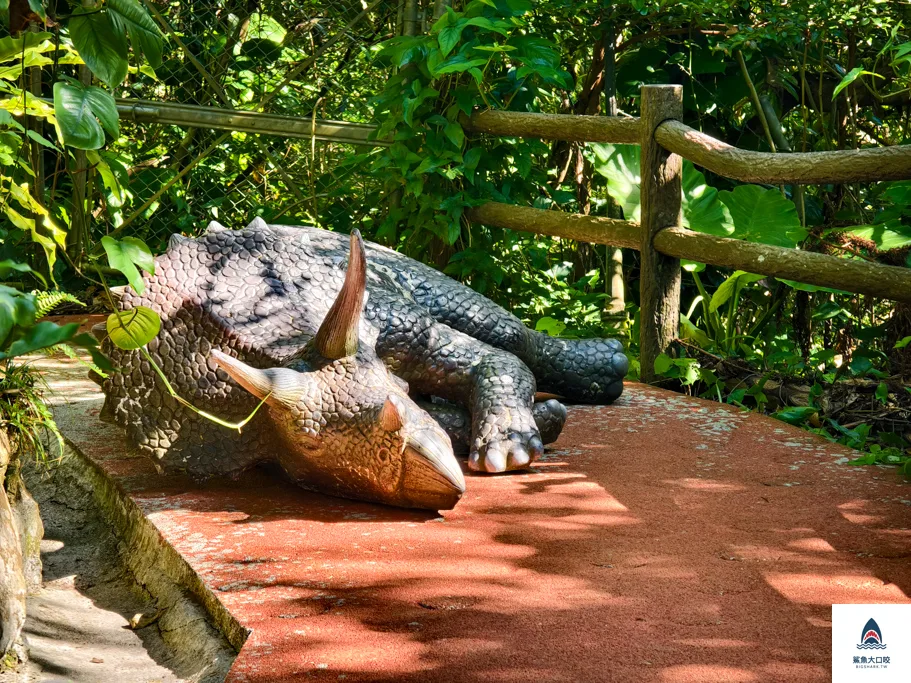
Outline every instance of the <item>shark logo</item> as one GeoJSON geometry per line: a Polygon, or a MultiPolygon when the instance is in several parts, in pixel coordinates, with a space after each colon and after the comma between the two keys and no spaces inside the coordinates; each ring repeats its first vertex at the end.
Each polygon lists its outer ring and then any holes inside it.
{"type": "Polygon", "coordinates": [[[857,645],[857,649],[886,649],[886,644],[884,644],[881,630],[874,618],[870,618],[863,627],[861,642],[857,645]]]}

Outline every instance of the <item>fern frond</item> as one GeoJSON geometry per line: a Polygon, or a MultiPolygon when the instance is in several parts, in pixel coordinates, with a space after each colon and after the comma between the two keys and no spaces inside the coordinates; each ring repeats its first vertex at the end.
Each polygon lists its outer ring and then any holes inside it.
{"type": "Polygon", "coordinates": [[[48,356],[53,356],[55,353],[60,352],[87,368],[95,372],[103,378],[109,377],[104,371],[93,362],[86,360],[80,356],[73,347],[65,343],[61,343],[47,348],[43,352],[48,356]]]}
{"type": "Polygon", "coordinates": [[[36,290],[31,293],[36,297],[37,309],[37,317],[40,318],[47,315],[58,306],[65,302],[72,303],[85,307],[84,303],[74,296],[66,292],[58,291],[48,291],[36,290]]]}

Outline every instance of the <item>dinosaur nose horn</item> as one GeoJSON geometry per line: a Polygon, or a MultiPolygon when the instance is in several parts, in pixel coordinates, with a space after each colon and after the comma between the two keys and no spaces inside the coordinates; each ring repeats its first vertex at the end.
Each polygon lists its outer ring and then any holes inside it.
{"type": "Polygon", "coordinates": [[[334,360],[356,354],[358,346],[358,329],[366,285],[366,264],[365,247],[359,231],[355,229],[351,233],[349,262],[344,283],[335,301],[326,316],[315,337],[316,348],[323,357],[334,360]]]}
{"type": "Polygon", "coordinates": [[[257,369],[250,366],[237,359],[213,348],[211,355],[218,365],[222,369],[233,379],[256,397],[261,399],[269,396],[269,403],[279,402],[288,405],[296,404],[304,389],[301,374],[293,370],[286,368],[257,369]]]}

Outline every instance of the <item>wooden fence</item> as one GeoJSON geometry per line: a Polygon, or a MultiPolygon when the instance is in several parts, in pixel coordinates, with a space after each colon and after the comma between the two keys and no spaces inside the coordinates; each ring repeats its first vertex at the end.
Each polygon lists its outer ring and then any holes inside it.
{"type": "Polygon", "coordinates": [[[640,356],[642,380],[654,380],[654,361],[660,353],[666,352],[678,334],[680,319],[680,258],[911,303],[911,269],[890,266],[692,232],[682,227],[682,158],[686,158],[715,173],[746,182],[776,184],[818,184],[911,179],[911,145],[871,149],[805,153],[774,154],[737,149],[682,124],[682,87],[674,85],[642,86],[640,118],[626,118],[525,113],[498,111],[478,112],[463,123],[471,132],[513,137],[536,137],[571,141],[641,144],[641,223],[564,213],[490,202],[469,211],[471,220],[499,227],[640,250],[641,261],[640,282],[640,356]]]}
{"type": "MultiPolygon", "coordinates": [[[[654,359],[669,348],[678,333],[680,315],[681,258],[843,290],[911,303],[911,269],[725,238],[692,231],[682,227],[682,158],[686,158],[714,173],[744,182],[774,184],[810,184],[864,182],[911,179],[911,145],[859,150],[779,154],[740,150],[682,124],[682,86],[673,85],[642,86],[640,118],[564,115],[490,110],[476,113],[462,122],[467,131],[492,135],[641,145],[641,223],[489,202],[469,211],[471,220],[498,227],[639,250],[641,255],[640,300],[641,377],[646,381],[654,379],[654,359]]],[[[117,100],[121,117],[133,120],[359,144],[388,145],[390,141],[372,139],[376,127],[305,117],[292,117],[138,100],[117,100]]]]}

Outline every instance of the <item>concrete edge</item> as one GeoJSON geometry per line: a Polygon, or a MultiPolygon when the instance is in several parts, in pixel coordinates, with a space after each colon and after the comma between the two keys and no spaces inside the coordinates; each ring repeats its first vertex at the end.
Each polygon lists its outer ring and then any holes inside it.
{"type": "MultiPolygon", "coordinates": [[[[213,641],[213,637],[219,640],[208,624],[209,619],[235,651],[239,652],[250,632],[240,624],[181,555],[162,535],[123,488],[66,436],[63,457],[55,469],[67,468],[71,476],[89,491],[103,518],[110,526],[120,545],[120,553],[127,568],[156,601],[162,611],[158,623],[165,643],[182,654],[202,663],[208,662],[219,648],[213,641]]],[[[233,661],[215,663],[226,675],[233,661]]]]}

